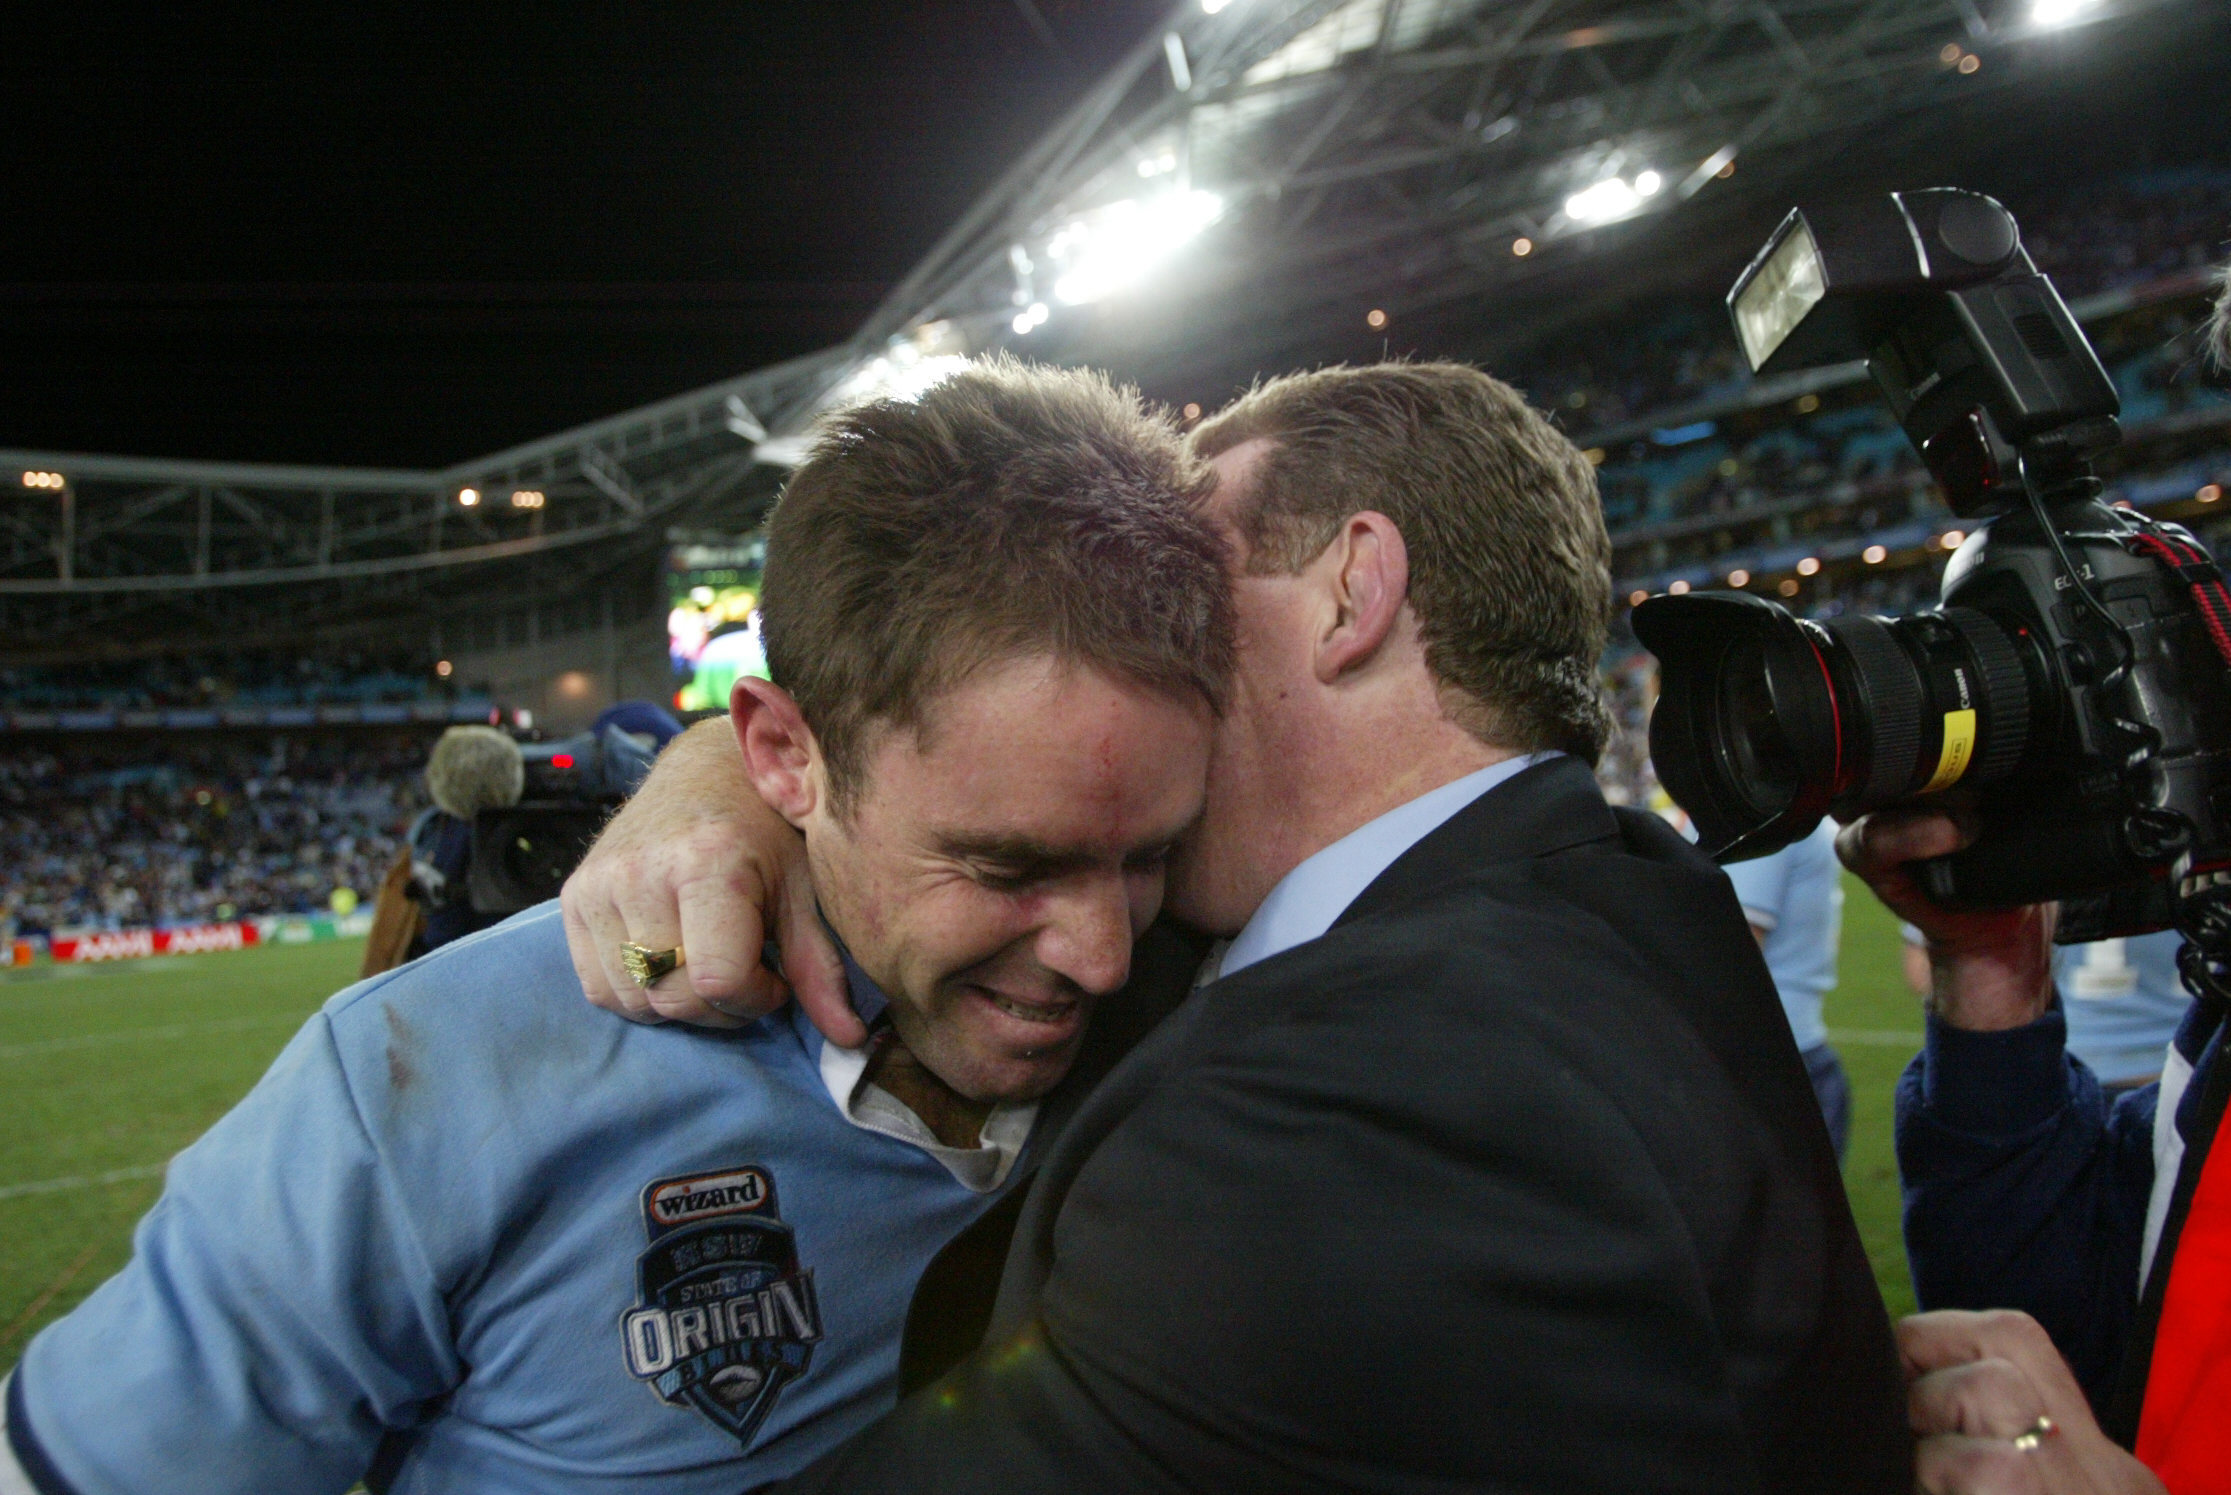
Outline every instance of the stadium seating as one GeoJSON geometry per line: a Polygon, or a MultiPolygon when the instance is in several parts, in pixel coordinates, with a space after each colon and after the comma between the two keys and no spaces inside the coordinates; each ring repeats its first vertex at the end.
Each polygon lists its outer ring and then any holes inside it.
{"type": "Polygon", "coordinates": [[[0,703],[13,708],[59,710],[226,706],[292,706],[351,703],[432,701],[455,695],[435,671],[433,661],[398,655],[347,654],[318,657],[236,650],[222,655],[204,654],[73,664],[65,668],[20,667],[0,670],[0,703]]]}
{"type": "Polygon", "coordinates": [[[10,872],[0,890],[0,932],[31,937],[86,930],[170,925],[324,910],[337,888],[370,898],[425,796],[419,778],[432,739],[425,734],[359,732],[245,738],[229,734],[181,734],[161,740],[75,736],[64,749],[45,737],[35,747],[0,739],[0,861],[10,872]]]}

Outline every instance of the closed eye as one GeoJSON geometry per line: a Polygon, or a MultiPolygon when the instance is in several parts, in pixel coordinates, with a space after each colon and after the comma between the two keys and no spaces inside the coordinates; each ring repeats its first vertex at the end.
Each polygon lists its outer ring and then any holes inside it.
{"type": "Polygon", "coordinates": [[[979,885],[995,891],[1010,892],[1021,891],[1040,879],[1039,875],[1031,872],[997,868],[973,867],[969,870],[972,877],[979,885]]]}

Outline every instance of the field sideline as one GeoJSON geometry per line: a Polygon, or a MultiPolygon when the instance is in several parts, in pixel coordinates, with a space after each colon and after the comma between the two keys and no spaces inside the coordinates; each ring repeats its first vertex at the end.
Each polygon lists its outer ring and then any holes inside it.
{"type": "MultiPolygon", "coordinates": [[[[79,1301],[127,1259],[130,1229],[159,1193],[161,1167],[244,1094],[303,1019],[354,976],[362,945],[346,941],[80,967],[42,967],[0,976],[0,1369],[12,1365],[35,1330],[79,1301]]],[[[1918,1042],[1918,1006],[1899,981],[1896,926],[1863,889],[1848,883],[1841,987],[1829,1000],[1829,1020],[1854,1081],[1855,1130],[1846,1186],[1892,1313],[1911,1311],[1912,1301],[1898,1229],[1898,1193],[1890,1136],[1891,1086],[1918,1042]]]]}

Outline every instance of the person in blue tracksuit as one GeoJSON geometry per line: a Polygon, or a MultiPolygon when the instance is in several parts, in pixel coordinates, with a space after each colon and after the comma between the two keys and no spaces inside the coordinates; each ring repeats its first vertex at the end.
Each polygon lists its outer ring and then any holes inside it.
{"type": "MultiPolygon", "coordinates": [[[[2146,1296],[2174,1251],[2178,1181],[2207,1150],[2221,1099],[2225,1021],[2222,1003],[2187,1002],[2173,1036],[2151,1063],[2160,1077],[2115,1093],[2074,1048],[2075,1013],[2092,998],[2068,992],[2091,960],[2048,952],[2049,923],[2035,910],[1963,912],[1932,907],[1903,864],[1955,850],[1967,834],[1945,817],[1918,807],[1878,812],[1848,829],[1842,849],[1851,865],[1923,938],[1934,977],[1922,1048],[1901,1076],[1896,1093],[1896,1146],[1904,1194],[1904,1238],[1919,1305],[1925,1309],[2016,1309],[2040,1322],[2101,1414],[2130,1411],[2117,1390],[2127,1353],[2159,1299],[2146,1296]]],[[[2177,935],[2131,940],[2142,959],[2175,952],[2177,935]]]]}
{"type": "Polygon", "coordinates": [[[2183,985],[2177,963],[2184,939],[2173,929],[2055,949],[2055,982],[2062,998],[2069,1052],[2082,1060],[2112,1097],[2154,1081],[2163,1073],[2168,1048],[2192,1006],[2192,998],[2183,985]]]}

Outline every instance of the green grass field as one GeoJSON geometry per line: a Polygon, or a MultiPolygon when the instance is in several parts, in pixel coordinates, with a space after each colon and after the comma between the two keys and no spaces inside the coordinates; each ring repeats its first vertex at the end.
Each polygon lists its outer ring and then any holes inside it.
{"type": "MultiPolygon", "coordinates": [[[[37,1327],[66,1311],[124,1263],[132,1226],[158,1194],[163,1163],[210,1125],[249,1088],[296,1027],[332,992],[352,980],[362,947],[354,941],[82,967],[39,967],[0,976],[0,1369],[12,1364],[37,1327]]],[[[1898,1191],[1890,1137],[1891,1086],[1917,1043],[1919,1012],[1899,980],[1896,926],[1870,896],[1853,883],[1848,892],[1841,986],[1828,1005],[1855,1091],[1855,1132],[1846,1183],[1892,1313],[1911,1311],[1912,1302],[1898,1230],[1898,1191]]]]}

